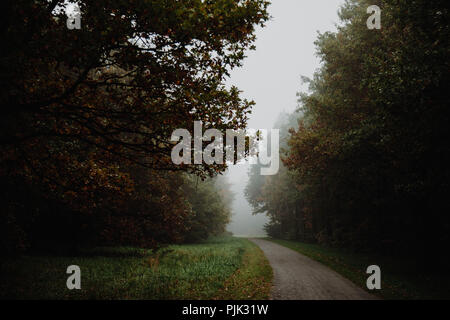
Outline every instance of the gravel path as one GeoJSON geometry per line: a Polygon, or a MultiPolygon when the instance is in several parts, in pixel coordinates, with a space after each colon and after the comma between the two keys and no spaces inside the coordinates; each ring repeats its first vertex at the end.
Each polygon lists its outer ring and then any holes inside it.
{"type": "Polygon", "coordinates": [[[274,273],[274,282],[271,295],[273,300],[371,300],[377,298],[360,288],[334,271],[323,265],[295,251],[267,240],[257,239],[249,239],[262,249],[270,263],[274,273]]]}

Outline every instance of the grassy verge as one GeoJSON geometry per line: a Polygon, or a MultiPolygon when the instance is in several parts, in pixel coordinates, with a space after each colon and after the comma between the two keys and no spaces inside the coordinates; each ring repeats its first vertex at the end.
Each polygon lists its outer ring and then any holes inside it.
{"type": "Polygon", "coordinates": [[[241,267],[236,270],[225,282],[224,286],[218,293],[215,298],[221,300],[228,300],[232,299],[237,300],[264,300],[269,298],[272,283],[273,275],[272,269],[266,257],[260,248],[246,239],[246,252],[244,253],[241,267]]]}
{"type": "Polygon", "coordinates": [[[445,273],[431,274],[418,271],[417,267],[417,261],[407,261],[393,257],[386,257],[377,255],[359,254],[340,249],[324,247],[319,245],[300,243],[302,242],[273,239],[267,239],[299,252],[309,257],[326,265],[350,280],[367,291],[366,282],[369,275],[366,274],[367,267],[371,265],[377,265],[381,267],[382,289],[375,292],[371,292],[385,299],[450,299],[450,275],[445,273]]]}
{"type": "Polygon", "coordinates": [[[42,256],[25,256],[4,261],[1,266],[0,299],[206,299],[222,298],[227,299],[249,298],[247,293],[252,293],[254,299],[267,297],[271,279],[271,269],[260,250],[247,240],[229,237],[213,238],[201,244],[189,245],[174,245],[155,253],[149,250],[132,248],[99,248],[85,252],[81,255],[68,257],[42,256]],[[81,269],[81,290],[68,290],[66,286],[67,275],[66,270],[69,265],[78,265],[81,269]]]}

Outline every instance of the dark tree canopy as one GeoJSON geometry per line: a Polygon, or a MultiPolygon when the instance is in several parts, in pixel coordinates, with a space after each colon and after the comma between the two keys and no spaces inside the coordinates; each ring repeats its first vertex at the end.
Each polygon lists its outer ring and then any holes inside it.
{"type": "MultiPolygon", "coordinates": [[[[23,152],[32,153],[38,151],[29,146],[45,141],[47,148],[61,147],[77,152],[92,147],[111,156],[115,156],[156,169],[174,169],[169,156],[172,145],[168,140],[175,129],[184,128],[192,130],[194,120],[202,120],[207,127],[237,129],[245,127],[251,103],[240,98],[237,88],[225,89],[224,80],[231,68],[239,66],[244,56],[244,51],[252,46],[255,25],[262,25],[267,18],[267,1],[203,1],[199,0],[179,1],[71,1],[80,5],[82,26],[80,30],[67,30],[65,11],[56,9],[64,7],[63,1],[6,1],[3,8],[6,18],[3,29],[4,52],[1,59],[3,119],[1,141],[3,145],[29,145],[23,152]]],[[[215,168],[206,167],[195,169],[210,172],[215,168]]]]}
{"type": "Polygon", "coordinates": [[[5,192],[2,196],[6,209],[1,221],[12,238],[8,243],[20,243],[21,234],[32,232],[29,220],[44,221],[43,214],[48,213],[48,221],[55,221],[50,228],[61,229],[52,216],[64,211],[80,220],[87,230],[103,230],[109,235],[128,230],[127,240],[130,233],[147,234],[150,243],[183,239],[183,219],[190,215],[191,210],[184,200],[181,188],[187,178],[180,171],[197,174],[203,178],[216,175],[225,169],[225,165],[195,165],[174,166],[170,157],[173,144],[170,139],[174,129],[193,129],[194,121],[202,121],[205,129],[213,127],[220,130],[245,128],[252,103],[241,98],[237,87],[225,88],[225,81],[231,69],[240,66],[246,50],[253,48],[255,26],[263,26],[268,17],[268,1],[256,0],[235,1],[231,0],[210,1],[194,0],[66,1],[2,1],[2,51],[0,61],[1,88],[0,101],[3,114],[0,125],[0,175],[5,192]],[[68,30],[64,9],[68,3],[77,3],[81,13],[81,29],[68,30]],[[30,194],[35,201],[25,202],[22,194],[30,194]],[[121,229],[102,228],[106,225],[122,225],[121,229]]]}

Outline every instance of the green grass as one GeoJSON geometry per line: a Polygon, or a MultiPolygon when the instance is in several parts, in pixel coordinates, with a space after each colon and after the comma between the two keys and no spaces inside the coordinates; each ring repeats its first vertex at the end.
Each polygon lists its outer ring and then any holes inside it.
{"type": "Polygon", "coordinates": [[[274,239],[267,239],[299,252],[313,259],[326,265],[350,280],[365,290],[375,294],[384,299],[450,299],[450,275],[447,273],[429,274],[419,271],[417,267],[418,263],[413,260],[407,261],[403,259],[370,254],[359,254],[340,249],[326,247],[314,244],[309,244],[293,241],[274,239]],[[381,270],[382,286],[381,290],[369,291],[366,286],[366,281],[369,276],[366,272],[367,267],[371,265],[379,265],[381,270]]]}
{"type": "Polygon", "coordinates": [[[0,299],[195,299],[213,299],[268,298],[271,278],[271,269],[262,252],[248,240],[229,237],[219,237],[199,244],[187,245],[174,245],[154,253],[150,250],[131,248],[97,248],[72,257],[40,256],[25,256],[4,261],[1,267],[0,299]],[[69,265],[78,265],[81,269],[81,290],[68,290],[66,286],[67,275],[66,270],[69,265]],[[229,285],[234,279],[243,279],[240,286],[229,285]],[[249,297],[242,292],[255,293],[249,297]]]}
{"type": "Polygon", "coordinates": [[[273,276],[273,271],[267,259],[261,249],[254,244],[246,240],[246,245],[247,249],[243,256],[242,266],[236,270],[231,277],[229,277],[222,288],[215,297],[215,299],[226,300],[234,299],[235,300],[264,300],[269,298],[273,276]]]}

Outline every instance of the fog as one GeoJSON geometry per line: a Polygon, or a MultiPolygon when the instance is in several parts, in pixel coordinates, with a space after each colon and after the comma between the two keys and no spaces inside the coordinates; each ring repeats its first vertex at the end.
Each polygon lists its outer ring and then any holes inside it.
{"type": "MultiPolygon", "coordinates": [[[[279,113],[283,111],[292,112],[297,108],[297,92],[307,90],[301,82],[301,76],[312,77],[315,70],[319,67],[320,61],[315,55],[315,48],[314,43],[317,37],[317,32],[334,31],[338,17],[337,12],[340,5],[344,3],[344,0],[273,0],[269,10],[272,18],[265,27],[257,30],[256,51],[249,51],[243,67],[232,71],[228,84],[237,86],[243,92],[242,96],[256,102],[249,123],[249,128],[256,129],[268,129],[272,127],[279,113]]],[[[229,168],[227,175],[232,187],[235,197],[232,207],[233,211],[232,221],[229,225],[228,230],[237,236],[266,236],[262,226],[269,220],[264,214],[252,215],[252,210],[244,195],[244,190],[248,180],[248,165],[242,164],[229,168]]]]}

